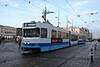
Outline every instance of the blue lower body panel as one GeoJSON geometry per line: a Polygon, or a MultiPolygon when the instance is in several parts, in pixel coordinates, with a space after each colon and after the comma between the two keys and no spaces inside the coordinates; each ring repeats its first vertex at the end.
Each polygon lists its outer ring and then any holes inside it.
{"type": "Polygon", "coordinates": [[[85,44],[87,42],[85,41],[78,41],[78,44],[85,44]]]}
{"type": "Polygon", "coordinates": [[[58,49],[66,47],[69,47],[69,43],[67,42],[65,43],[51,43],[53,44],[49,43],[47,43],[43,44],[45,43],[39,44],[22,44],[22,48],[25,49],[29,50],[27,49],[31,50],[30,49],[34,51],[34,49],[39,49],[41,53],[42,52],[49,51],[58,49]]]}
{"type": "Polygon", "coordinates": [[[49,46],[41,47],[41,52],[54,50],[66,47],[69,47],[69,44],[67,42],[66,44],[62,44],[49,46]]]}
{"type": "Polygon", "coordinates": [[[74,46],[78,45],[78,42],[73,42],[75,43],[71,43],[70,46],[74,46]]]}

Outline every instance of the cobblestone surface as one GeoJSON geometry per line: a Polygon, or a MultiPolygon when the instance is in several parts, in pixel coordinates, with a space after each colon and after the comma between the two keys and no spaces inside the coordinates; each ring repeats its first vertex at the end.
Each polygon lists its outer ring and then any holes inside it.
{"type": "Polygon", "coordinates": [[[89,66],[87,67],[100,67],[100,43],[98,43],[97,48],[98,49],[94,50],[94,57],[93,62],[89,62],[89,66]]]}
{"type": "Polygon", "coordinates": [[[28,53],[23,55],[21,50],[18,49],[18,45],[17,45],[14,43],[7,43],[4,45],[0,45],[0,67],[90,67],[97,64],[95,63],[98,63],[99,65],[100,60],[99,62],[100,57],[99,59],[100,55],[99,57],[100,52],[99,54],[100,47],[99,44],[97,50],[93,52],[95,53],[94,61],[92,64],[90,61],[89,53],[91,48],[92,48],[94,43],[89,43],[82,45],[75,46],[68,48],[66,48],[54,51],[43,53],[28,53]]]}

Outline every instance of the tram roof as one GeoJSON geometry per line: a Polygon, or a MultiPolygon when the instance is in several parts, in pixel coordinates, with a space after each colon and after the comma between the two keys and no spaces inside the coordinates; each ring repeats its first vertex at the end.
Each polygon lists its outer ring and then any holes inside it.
{"type": "Polygon", "coordinates": [[[49,28],[55,30],[65,32],[69,32],[69,31],[62,29],[64,28],[54,26],[48,23],[36,23],[39,24],[40,27],[45,27],[49,29],[49,28]]]}
{"type": "MultiPolygon", "coordinates": [[[[46,23],[37,22],[33,21],[34,22],[26,22],[26,24],[29,23],[27,24],[32,24],[32,23],[37,25],[33,27],[23,27],[24,29],[27,28],[27,29],[32,28],[38,28],[36,27],[41,28],[46,28],[55,30],[65,32],[69,32],[69,31],[62,29],[64,28],[53,26],[52,24],[46,23]]],[[[24,22],[24,24],[25,24],[25,23],[24,22]]]]}

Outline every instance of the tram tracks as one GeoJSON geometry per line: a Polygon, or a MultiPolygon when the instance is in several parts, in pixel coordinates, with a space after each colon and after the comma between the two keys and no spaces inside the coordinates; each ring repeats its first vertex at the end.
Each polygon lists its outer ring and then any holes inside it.
{"type": "MultiPolygon", "coordinates": [[[[52,67],[61,67],[68,62],[68,63],[73,59],[79,54],[90,46],[86,45],[78,45],[80,46],[76,46],[72,47],[59,50],[51,52],[41,53],[42,54],[37,53],[37,54],[30,53],[25,55],[21,55],[21,53],[17,53],[19,54],[17,56],[13,55],[15,56],[12,56],[12,58],[8,57],[10,58],[4,57],[5,59],[1,58],[3,59],[1,60],[5,60],[6,59],[6,61],[2,61],[1,63],[5,64],[6,63],[7,65],[7,62],[11,62],[9,63],[14,62],[20,61],[19,62],[21,61],[23,63],[27,63],[24,61],[31,62],[29,61],[34,62],[34,64],[30,64],[30,65],[39,66],[40,67],[40,64],[45,64],[41,67],[47,66],[45,65],[48,65],[47,67],[49,66],[50,67],[49,64],[51,63],[51,65],[54,64],[54,66],[52,67]],[[57,62],[59,63],[56,63],[57,62]]],[[[21,64],[20,62],[19,64],[21,64]]]]}
{"type": "Polygon", "coordinates": [[[61,67],[69,61],[73,60],[75,57],[83,51],[85,51],[83,50],[90,47],[87,46],[81,49],[82,51],[76,52],[76,54],[75,54],[69,58],[65,60],[65,61],[58,65],[57,66],[57,67],[61,67]]]}

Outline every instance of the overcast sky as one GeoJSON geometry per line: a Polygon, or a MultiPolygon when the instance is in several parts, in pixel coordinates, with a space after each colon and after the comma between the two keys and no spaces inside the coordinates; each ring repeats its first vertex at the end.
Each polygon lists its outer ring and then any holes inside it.
{"type": "MultiPolygon", "coordinates": [[[[99,30],[100,26],[100,19],[99,21],[100,15],[100,1],[98,0],[44,0],[46,1],[42,0],[0,0],[0,25],[6,25],[16,27],[22,27],[22,23],[26,22],[35,21],[43,21],[42,14],[43,11],[46,4],[47,10],[48,11],[52,11],[55,13],[49,14],[47,16],[47,20],[48,18],[50,22],[55,26],[59,25],[56,23],[58,22],[56,17],[58,16],[58,11],[60,11],[60,15],[59,19],[60,23],[60,27],[66,27],[67,17],[68,15],[68,20],[72,23],[73,21],[73,26],[76,27],[85,27],[89,28],[90,32],[94,33],[93,34],[93,37],[96,38],[100,37],[100,28],[99,30]],[[80,17],[77,17],[77,15],[80,15],[80,17]],[[90,14],[93,13],[93,15],[90,14]]],[[[72,26],[72,24],[69,24],[69,26],[72,26]]]]}

